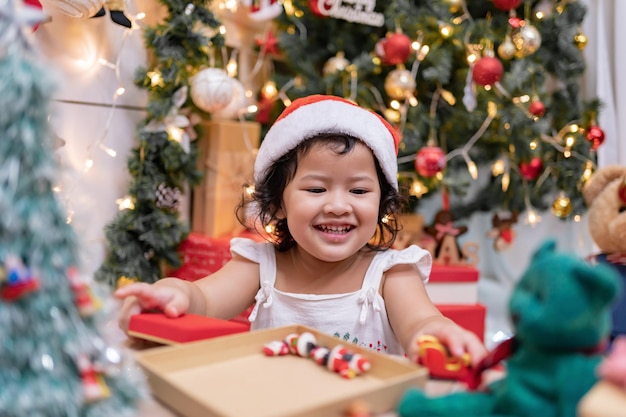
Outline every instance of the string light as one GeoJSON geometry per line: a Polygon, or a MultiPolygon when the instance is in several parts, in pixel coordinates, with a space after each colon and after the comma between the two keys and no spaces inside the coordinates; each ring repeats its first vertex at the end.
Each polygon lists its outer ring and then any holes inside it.
{"type": "MultiPolygon", "coordinates": [[[[103,143],[108,136],[112,123],[112,119],[118,104],[119,97],[125,94],[126,90],[122,82],[120,71],[120,62],[122,58],[122,54],[129,38],[130,34],[139,29],[137,22],[145,18],[145,13],[139,12],[134,16],[130,16],[131,27],[123,31],[122,39],[117,54],[116,59],[112,62],[103,57],[96,58],[97,54],[97,50],[94,44],[85,49],[86,57],[76,61],[77,65],[81,68],[82,72],[90,68],[93,68],[96,63],[105,68],[113,70],[118,84],[113,94],[108,116],[105,120],[105,124],[101,132],[87,147],[87,154],[83,163],[83,172],[87,173],[93,169],[94,165],[94,150],[98,149],[102,151],[110,157],[114,158],[117,156],[117,152],[103,143]]],[[[63,195],[62,197],[67,215],[65,220],[68,224],[72,222],[75,212],[72,207],[71,201],[72,195],[85,176],[80,176],[72,186],[66,188],[65,193],[60,186],[54,186],[55,191],[63,195]]],[[[153,73],[149,75],[151,81],[151,85],[162,85],[163,81],[161,75],[157,73],[153,73]]],[[[134,207],[134,204],[123,203],[123,208],[129,208],[134,207]]]]}
{"type": "Polygon", "coordinates": [[[498,176],[503,174],[505,170],[505,163],[503,159],[498,159],[493,163],[491,171],[493,176],[498,176]]]}
{"type": "Polygon", "coordinates": [[[468,170],[472,179],[476,180],[478,177],[478,172],[477,167],[474,161],[470,159],[468,154],[464,152],[463,156],[467,165],[468,170]]]}
{"type": "Polygon", "coordinates": [[[74,210],[70,209],[68,209],[67,212],[66,220],[66,224],[71,224],[75,213],[74,210]]]}
{"type": "Polygon", "coordinates": [[[226,65],[226,70],[228,74],[228,76],[232,78],[236,78],[238,70],[237,57],[237,51],[236,48],[233,52],[226,65]]]}
{"type": "Polygon", "coordinates": [[[526,208],[526,216],[524,222],[532,227],[536,226],[541,220],[541,218],[532,205],[530,201],[529,195],[526,182],[524,182],[524,200],[526,208]]]}
{"type": "Polygon", "coordinates": [[[506,192],[507,191],[510,184],[510,174],[507,169],[507,171],[503,173],[501,181],[501,188],[503,192],[506,192]]]}
{"type": "Polygon", "coordinates": [[[463,157],[467,165],[470,176],[475,180],[477,179],[478,175],[477,167],[474,161],[469,157],[469,152],[476,142],[477,140],[481,138],[497,114],[497,107],[495,103],[490,101],[488,102],[487,111],[488,115],[477,131],[468,141],[464,147],[455,150],[451,152],[446,156],[446,160],[448,161],[454,157],[460,155],[463,157]]]}
{"type": "Polygon", "coordinates": [[[131,210],[135,208],[135,205],[133,200],[130,196],[126,196],[123,198],[117,199],[116,202],[120,211],[124,210],[129,209],[131,210]]]}
{"type": "Polygon", "coordinates": [[[113,149],[103,144],[99,144],[100,148],[111,157],[113,157],[113,158],[117,156],[117,152],[113,149]]]}
{"type": "Polygon", "coordinates": [[[262,88],[262,93],[264,97],[268,99],[272,99],[276,97],[278,93],[278,90],[276,85],[275,82],[270,80],[265,83],[262,88]]]}
{"type": "Polygon", "coordinates": [[[418,198],[422,197],[422,196],[428,192],[428,188],[420,181],[416,179],[412,182],[412,183],[410,191],[411,195],[412,195],[418,198]]]}
{"type": "Polygon", "coordinates": [[[295,11],[293,4],[291,0],[284,0],[283,3],[283,5],[285,12],[287,16],[291,16],[294,15],[295,11]]]}
{"type": "Polygon", "coordinates": [[[440,22],[439,25],[439,31],[442,37],[445,39],[449,38],[452,34],[453,29],[452,26],[444,22],[440,22]]]}
{"type": "Polygon", "coordinates": [[[585,168],[583,172],[582,177],[583,182],[587,182],[591,177],[593,172],[593,168],[594,166],[592,162],[591,161],[587,161],[585,164],[585,168]]]}
{"type": "Polygon", "coordinates": [[[158,72],[154,71],[151,71],[146,74],[150,79],[151,87],[156,87],[158,86],[163,87],[164,83],[162,75],[158,72]]]}

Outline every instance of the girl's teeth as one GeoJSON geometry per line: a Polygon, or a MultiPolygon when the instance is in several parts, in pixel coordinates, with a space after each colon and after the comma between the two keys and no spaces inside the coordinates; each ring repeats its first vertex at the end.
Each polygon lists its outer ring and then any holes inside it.
{"type": "Polygon", "coordinates": [[[345,233],[349,231],[350,227],[329,226],[321,226],[320,229],[325,232],[338,233],[345,233]]]}

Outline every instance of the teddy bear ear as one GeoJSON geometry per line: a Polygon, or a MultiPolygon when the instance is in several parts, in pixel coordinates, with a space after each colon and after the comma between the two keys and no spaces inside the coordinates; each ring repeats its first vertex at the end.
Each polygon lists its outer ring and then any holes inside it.
{"type": "Polygon", "coordinates": [[[604,307],[615,301],[617,297],[623,290],[618,274],[614,269],[604,264],[598,264],[594,265],[587,263],[582,263],[574,268],[573,274],[583,287],[587,289],[587,294],[596,294],[595,301],[597,307],[604,307]]]}
{"type": "Polygon", "coordinates": [[[532,255],[532,261],[536,261],[556,252],[556,248],[557,244],[555,239],[546,239],[532,255]]]}
{"type": "Polygon", "coordinates": [[[614,165],[608,165],[595,171],[591,178],[587,183],[583,189],[583,197],[587,206],[590,206],[593,201],[607,185],[617,179],[626,177],[626,166],[614,165]]]}

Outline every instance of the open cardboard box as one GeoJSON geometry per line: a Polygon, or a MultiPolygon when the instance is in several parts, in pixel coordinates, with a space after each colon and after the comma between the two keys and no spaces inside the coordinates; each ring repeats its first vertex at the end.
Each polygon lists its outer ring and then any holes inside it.
{"type": "Polygon", "coordinates": [[[394,410],[400,398],[409,387],[424,388],[428,374],[427,370],[402,358],[398,358],[365,349],[301,325],[283,327],[225,336],[212,339],[172,346],[160,347],[137,353],[137,361],[145,370],[153,395],[183,417],[344,417],[348,408],[356,400],[366,401],[374,414],[394,410]],[[263,352],[263,346],[270,341],[282,340],[290,333],[302,333],[307,331],[316,335],[318,344],[330,348],[338,344],[346,344],[349,349],[366,357],[371,363],[371,370],[348,380],[318,364],[314,360],[291,355],[268,357],[263,352]]]}

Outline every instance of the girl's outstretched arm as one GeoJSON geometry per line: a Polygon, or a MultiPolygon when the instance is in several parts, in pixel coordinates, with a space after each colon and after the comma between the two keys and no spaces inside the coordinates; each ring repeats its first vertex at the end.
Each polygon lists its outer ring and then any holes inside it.
{"type": "Polygon", "coordinates": [[[410,360],[416,361],[418,352],[417,342],[419,337],[425,335],[434,336],[447,346],[452,355],[459,357],[465,352],[469,353],[473,364],[478,363],[487,353],[485,346],[475,334],[461,327],[441,314],[434,304],[430,301],[421,277],[412,265],[397,265],[385,273],[382,292],[392,328],[410,360]]]}
{"type": "Polygon", "coordinates": [[[169,317],[176,317],[186,313],[204,315],[218,318],[229,319],[242,312],[252,304],[259,287],[259,265],[235,255],[232,260],[215,273],[193,282],[177,278],[164,278],[153,284],[141,283],[130,284],[120,288],[114,294],[116,298],[123,299],[118,321],[121,328],[127,332],[130,316],[141,312],[154,310],[161,311],[169,317]]]}

